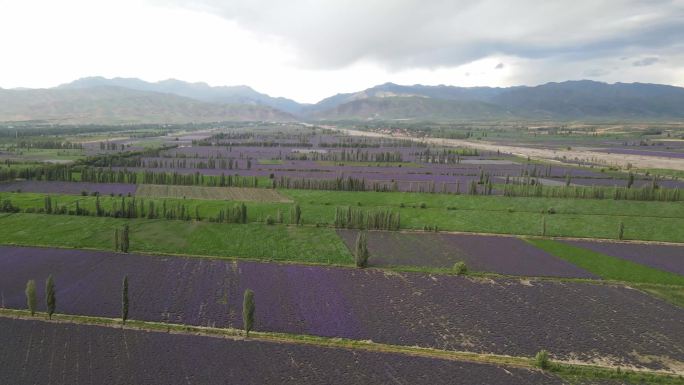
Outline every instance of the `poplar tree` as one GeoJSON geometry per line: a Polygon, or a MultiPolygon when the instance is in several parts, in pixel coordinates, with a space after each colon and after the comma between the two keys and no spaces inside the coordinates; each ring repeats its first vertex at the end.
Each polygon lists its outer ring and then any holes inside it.
{"type": "Polygon", "coordinates": [[[129,302],[128,291],[128,278],[129,277],[125,276],[124,277],[122,285],[122,321],[124,325],[125,323],[128,318],[129,302]]]}
{"type": "Polygon", "coordinates": [[[623,222],[619,222],[618,229],[618,239],[621,240],[623,239],[624,231],[624,224],[623,222]]]}
{"type": "Polygon", "coordinates": [[[125,224],[123,228],[121,243],[121,251],[125,253],[128,253],[129,247],[129,228],[128,224],[125,224]]]}
{"type": "Polygon", "coordinates": [[[301,223],[301,209],[299,205],[295,204],[292,209],[291,216],[291,222],[296,225],[300,225],[301,223]]]}
{"type": "Polygon", "coordinates": [[[251,289],[246,289],[244,293],[243,304],[243,326],[247,337],[249,337],[249,332],[252,330],[254,322],[255,304],[254,297],[254,293],[251,289]]]}
{"type": "Polygon", "coordinates": [[[56,306],[56,300],[54,280],[51,274],[47,279],[46,284],[46,304],[48,316],[49,320],[54,313],[56,306]]]}
{"type": "Polygon", "coordinates": [[[29,310],[32,316],[34,317],[37,303],[36,292],[36,287],[35,280],[29,280],[27,283],[25,292],[26,296],[28,310],[29,310]]]}
{"type": "Polygon", "coordinates": [[[365,268],[368,263],[369,253],[367,247],[367,237],[365,232],[360,232],[357,236],[355,250],[355,258],[356,266],[360,268],[365,268]]]}

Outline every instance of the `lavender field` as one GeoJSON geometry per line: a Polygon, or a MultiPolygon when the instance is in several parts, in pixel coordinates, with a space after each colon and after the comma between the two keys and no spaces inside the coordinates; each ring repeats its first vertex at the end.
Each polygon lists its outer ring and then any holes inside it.
{"type": "Polygon", "coordinates": [[[357,339],[395,344],[513,355],[531,356],[540,349],[548,349],[556,358],[592,360],[653,368],[664,368],[684,363],[684,310],[635,290],[617,286],[564,282],[503,279],[487,279],[296,265],[116,254],[78,250],[2,247],[0,251],[0,270],[14,272],[0,282],[3,305],[10,308],[25,308],[24,289],[27,279],[37,279],[39,303],[43,303],[43,283],[48,274],[54,274],[57,289],[58,311],[63,313],[117,317],[120,311],[120,288],[122,276],[128,275],[130,280],[131,318],[198,325],[241,327],[242,294],[246,288],[254,289],[257,305],[255,329],[261,330],[357,339]]]}
{"type": "Polygon", "coordinates": [[[542,372],[508,367],[373,352],[357,351],[291,344],[226,339],[214,337],[114,329],[107,327],[72,324],[61,324],[0,318],[0,358],[4,366],[0,369],[3,383],[14,384],[45,383],[74,384],[144,384],[148,385],[197,384],[326,384],[394,383],[411,384],[419,383],[442,384],[562,384],[559,378],[542,372]],[[51,363],[50,365],[31,365],[36,362],[51,363]]]}
{"type": "MultiPolygon", "coordinates": [[[[490,272],[509,275],[584,278],[596,278],[593,274],[543,251],[517,238],[513,237],[433,233],[368,232],[368,248],[371,256],[369,262],[371,266],[420,266],[450,268],[457,262],[464,261],[471,270],[490,272]]],[[[354,245],[358,232],[353,230],[338,230],[338,233],[350,250],[354,250],[354,245]]]]}

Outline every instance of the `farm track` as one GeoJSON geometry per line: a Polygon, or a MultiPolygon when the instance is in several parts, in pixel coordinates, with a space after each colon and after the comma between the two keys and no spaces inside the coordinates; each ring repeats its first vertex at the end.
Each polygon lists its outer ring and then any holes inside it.
{"type": "Polygon", "coordinates": [[[52,273],[57,284],[58,310],[70,314],[115,317],[120,312],[119,291],[122,276],[128,275],[131,287],[131,317],[156,322],[165,321],[202,326],[241,327],[241,294],[247,287],[255,291],[257,302],[257,329],[277,332],[374,341],[389,344],[501,355],[530,356],[540,349],[548,349],[556,359],[589,362],[609,362],[613,365],[658,369],[675,368],[684,361],[684,348],[683,309],[623,286],[590,284],[570,281],[530,280],[403,273],[387,270],[342,268],[202,259],[151,257],[110,253],[95,253],[82,250],[5,248],[0,253],[0,269],[14,271],[13,275],[0,283],[6,307],[20,309],[26,305],[23,290],[28,279],[37,279],[39,298],[43,292],[42,279],[52,273]],[[648,362],[640,358],[646,355],[655,359],[648,362]]]}

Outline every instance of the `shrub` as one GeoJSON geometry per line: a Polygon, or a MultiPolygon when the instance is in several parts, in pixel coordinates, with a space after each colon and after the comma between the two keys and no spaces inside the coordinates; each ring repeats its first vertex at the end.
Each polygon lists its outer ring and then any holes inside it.
{"type": "Polygon", "coordinates": [[[535,356],[535,365],[539,368],[544,370],[549,368],[550,366],[550,361],[548,352],[545,350],[540,350],[535,356]]]}
{"type": "Polygon", "coordinates": [[[454,271],[459,275],[463,275],[467,273],[467,266],[464,261],[460,261],[456,263],[455,263],[453,267],[454,271]]]}
{"type": "Polygon", "coordinates": [[[427,207],[426,203],[422,202],[420,204],[420,208],[423,209],[427,208],[427,207]]]}
{"type": "Polygon", "coordinates": [[[555,214],[556,212],[556,210],[552,207],[551,207],[547,209],[547,213],[550,214],[555,214]]]}
{"type": "Polygon", "coordinates": [[[266,223],[267,225],[271,225],[275,224],[275,220],[269,215],[266,218],[266,223]]]}

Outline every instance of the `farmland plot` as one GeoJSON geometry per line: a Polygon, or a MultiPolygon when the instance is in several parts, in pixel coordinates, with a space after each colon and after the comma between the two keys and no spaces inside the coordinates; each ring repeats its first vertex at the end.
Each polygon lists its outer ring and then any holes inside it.
{"type": "Polygon", "coordinates": [[[272,189],[258,188],[222,187],[189,186],[167,185],[152,185],[144,184],[138,186],[137,195],[141,197],[160,198],[181,198],[211,200],[225,200],[255,202],[280,202],[284,203],[291,202],[291,200],[272,189]]]}
{"type": "Polygon", "coordinates": [[[49,323],[40,321],[0,318],[0,358],[3,363],[0,373],[4,383],[20,384],[37,383],[70,384],[189,384],[305,384],[418,383],[443,384],[562,384],[561,379],[539,371],[393,354],[267,342],[230,340],[215,337],[129,330],[87,325],[49,323]]]}
{"type": "Polygon", "coordinates": [[[129,275],[131,303],[130,317],[135,319],[225,327],[242,327],[242,294],[246,288],[254,289],[256,301],[256,330],[359,339],[394,344],[486,353],[529,356],[542,349],[548,349],[556,358],[609,362],[616,365],[682,369],[684,357],[684,310],[636,290],[615,286],[570,282],[473,279],[465,277],[403,273],[269,263],[235,262],[205,259],[171,258],[101,253],[90,251],[3,247],[0,251],[0,271],[13,271],[0,284],[5,307],[25,308],[24,288],[28,279],[37,279],[39,303],[43,303],[44,279],[50,274],[54,275],[57,288],[58,312],[116,317],[120,314],[120,286],[123,275],[129,275]]]}
{"type": "Polygon", "coordinates": [[[60,194],[81,194],[85,192],[87,194],[99,193],[101,195],[108,195],[112,194],[119,195],[134,195],[136,192],[136,185],[121,183],[100,183],[78,182],[42,181],[30,180],[25,181],[20,181],[0,183],[0,192],[24,192],[37,193],[60,194]]]}
{"type": "Polygon", "coordinates": [[[585,241],[563,241],[563,242],[615,257],[624,259],[658,269],[684,275],[684,245],[672,245],[646,244],[611,242],[585,241]]]}
{"type": "MultiPolygon", "coordinates": [[[[509,275],[571,277],[578,278],[596,278],[594,275],[572,264],[543,251],[517,238],[511,237],[460,234],[430,233],[408,233],[373,231],[368,233],[369,262],[371,266],[391,266],[452,267],[457,261],[464,261],[469,268],[476,271],[483,271],[509,275]]],[[[354,230],[338,230],[338,233],[350,250],[354,251],[354,243],[358,232],[354,230]]]]}

